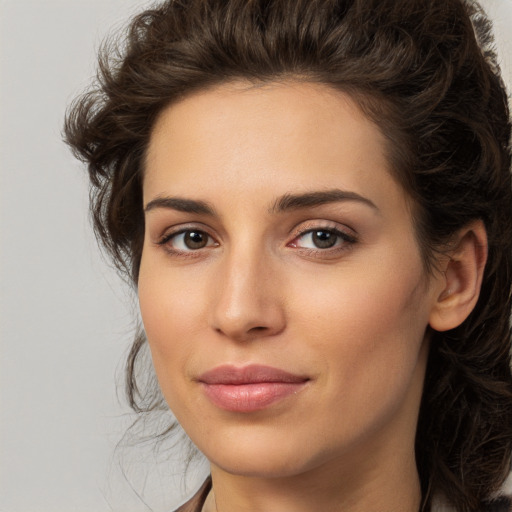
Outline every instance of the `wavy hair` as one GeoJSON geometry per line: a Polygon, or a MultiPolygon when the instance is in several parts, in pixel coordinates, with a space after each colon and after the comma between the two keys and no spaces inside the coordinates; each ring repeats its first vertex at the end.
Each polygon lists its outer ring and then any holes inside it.
{"type": "MultiPolygon", "coordinates": [[[[436,253],[454,233],[475,219],[483,219],[488,235],[489,253],[479,300],[474,310],[462,325],[448,332],[431,332],[431,347],[416,439],[416,456],[423,492],[423,510],[429,510],[433,495],[441,494],[461,512],[478,512],[502,484],[510,468],[512,444],[512,379],[510,365],[510,334],[512,230],[512,199],[510,169],[510,129],[507,97],[492,50],[490,24],[477,3],[459,0],[189,0],[169,0],[134,17],[124,38],[102,47],[97,85],[74,102],[68,110],[64,136],[78,158],[87,163],[91,186],[91,208],[96,234],[120,270],[137,284],[144,232],[142,189],[144,157],[155,119],[165,107],[182,97],[220,83],[241,79],[256,83],[289,79],[321,83],[351,95],[365,113],[386,134],[393,173],[413,200],[415,229],[427,271],[432,271],[436,253]]],[[[145,392],[138,379],[146,341],[143,334],[136,337],[127,362],[127,392],[131,406],[143,415],[161,408],[161,397],[153,387],[145,392]]]]}

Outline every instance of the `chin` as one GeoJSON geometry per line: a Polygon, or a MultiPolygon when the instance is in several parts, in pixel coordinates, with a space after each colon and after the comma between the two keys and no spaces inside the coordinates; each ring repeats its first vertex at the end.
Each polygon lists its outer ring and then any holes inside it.
{"type": "Polygon", "coordinates": [[[333,457],[333,451],[328,449],[319,449],[309,452],[304,449],[309,444],[298,438],[290,440],[290,431],[286,440],[274,433],[265,439],[254,431],[253,435],[246,436],[226,437],[223,442],[219,441],[203,447],[202,451],[210,462],[229,474],[257,478],[284,478],[299,475],[323,464],[333,457]]]}
{"type": "Polygon", "coordinates": [[[280,453],[273,455],[266,453],[261,454],[250,459],[246,456],[241,457],[239,453],[232,456],[222,457],[218,459],[211,459],[211,463],[229,474],[240,476],[265,479],[272,478],[283,478],[295,476],[299,474],[304,473],[313,468],[315,464],[289,456],[280,453]]]}

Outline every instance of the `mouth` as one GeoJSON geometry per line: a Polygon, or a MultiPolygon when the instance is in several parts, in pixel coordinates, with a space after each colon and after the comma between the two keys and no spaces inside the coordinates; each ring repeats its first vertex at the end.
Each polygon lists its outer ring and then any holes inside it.
{"type": "Polygon", "coordinates": [[[248,413],[264,409],[301,391],[310,379],[304,376],[290,373],[283,370],[271,367],[258,365],[252,365],[239,368],[229,365],[222,365],[201,375],[197,380],[202,386],[205,394],[212,403],[223,410],[248,413]]]}

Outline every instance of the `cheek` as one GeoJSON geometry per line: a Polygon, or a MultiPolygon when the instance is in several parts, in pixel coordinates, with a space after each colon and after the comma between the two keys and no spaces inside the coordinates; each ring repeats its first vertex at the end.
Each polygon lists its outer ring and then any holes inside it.
{"type": "Polygon", "coordinates": [[[202,315],[201,309],[204,305],[204,293],[199,290],[197,286],[189,286],[185,288],[176,275],[173,279],[173,274],[160,269],[156,272],[157,265],[144,264],[143,258],[139,279],[138,288],[139,306],[155,369],[162,390],[167,399],[169,391],[179,384],[177,377],[184,371],[186,364],[193,352],[193,343],[187,341],[193,340],[199,327],[199,319],[202,315]]]}
{"type": "Polygon", "coordinates": [[[397,260],[396,253],[388,258],[381,257],[378,265],[369,265],[359,269],[346,267],[337,276],[317,274],[302,286],[308,293],[293,292],[296,313],[292,316],[298,319],[297,332],[307,332],[315,354],[323,354],[323,362],[328,369],[323,373],[337,379],[340,386],[350,386],[359,401],[366,394],[370,397],[380,394],[379,386],[395,386],[404,388],[414,373],[423,342],[429,314],[428,298],[422,265],[419,258],[406,261],[397,260]]]}
{"type": "Polygon", "coordinates": [[[362,440],[386,425],[394,425],[403,421],[413,424],[422,392],[426,351],[422,350],[424,343],[425,321],[421,320],[422,309],[417,299],[408,303],[404,299],[403,291],[413,291],[403,283],[398,283],[391,293],[384,283],[380,287],[375,280],[373,287],[365,289],[350,287],[348,282],[345,289],[338,288],[337,296],[331,289],[332,302],[323,302],[327,307],[312,312],[311,303],[308,312],[309,317],[299,329],[316,335],[309,338],[315,344],[310,346],[319,372],[319,383],[324,391],[324,398],[317,403],[316,417],[325,419],[324,431],[326,436],[332,435],[339,439],[351,439],[354,435],[362,440]],[[336,425],[334,432],[331,425],[336,425]]]}
{"type": "Polygon", "coordinates": [[[172,282],[168,279],[156,278],[141,274],[141,278],[139,282],[139,301],[141,314],[150,350],[154,368],[161,391],[169,407],[180,422],[185,418],[197,418],[197,413],[200,409],[196,403],[196,397],[189,388],[190,382],[185,378],[189,369],[190,361],[194,361],[195,349],[193,341],[196,336],[197,326],[197,309],[202,302],[188,291],[182,293],[178,292],[176,281],[172,282]]]}

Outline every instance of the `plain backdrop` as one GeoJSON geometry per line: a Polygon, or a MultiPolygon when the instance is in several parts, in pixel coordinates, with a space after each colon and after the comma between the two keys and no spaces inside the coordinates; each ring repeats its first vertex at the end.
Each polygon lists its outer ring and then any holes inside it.
{"type": "MultiPolygon", "coordinates": [[[[84,512],[170,510],[200,481],[204,467],[190,470],[187,487],[181,484],[181,469],[155,469],[152,460],[132,453],[123,467],[112,452],[130,419],[126,407],[119,403],[115,374],[120,373],[131,338],[137,303],[106,262],[101,259],[89,226],[87,211],[87,183],[85,174],[60,139],[65,106],[80,91],[87,86],[94,72],[95,52],[104,35],[150,2],[141,0],[0,0],[0,512],[84,512]]],[[[484,0],[483,4],[494,20],[501,64],[507,81],[512,84],[512,0],[484,0]]]]}

